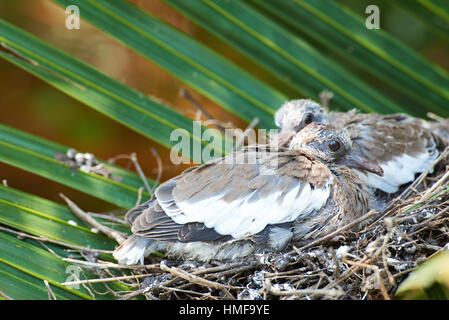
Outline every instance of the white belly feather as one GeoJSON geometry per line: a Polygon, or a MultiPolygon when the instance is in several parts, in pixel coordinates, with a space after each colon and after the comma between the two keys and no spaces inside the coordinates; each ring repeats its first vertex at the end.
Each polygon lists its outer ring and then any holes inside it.
{"type": "Polygon", "coordinates": [[[380,165],[384,172],[384,176],[380,176],[370,173],[364,173],[358,172],[361,177],[365,180],[368,186],[381,190],[388,193],[393,193],[397,192],[400,186],[413,181],[416,173],[421,173],[428,169],[436,159],[438,156],[438,150],[434,150],[429,152],[421,153],[420,155],[412,157],[406,154],[399,157],[396,157],[389,161],[380,165]]]}
{"type": "Polygon", "coordinates": [[[237,239],[256,234],[261,231],[269,224],[275,224],[293,221],[300,215],[307,215],[317,211],[325,205],[330,195],[330,187],[334,179],[330,179],[325,185],[319,188],[312,188],[310,184],[302,184],[297,180],[296,185],[288,190],[283,192],[276,188],[270,193],[263,197],[258,194],[258,190],[251,191],[232,201],[224,201],[225,191],[208,198],[195,201],[195,196],[188,200],[177,203],[179,210],[172,211],[167,208],[161,203],[164,210],[176,223],[183,224],[191,222],[197,222],[204,223],[206,227],[215,229],[216,232],[225,235],[229,235],[237,239]]]}

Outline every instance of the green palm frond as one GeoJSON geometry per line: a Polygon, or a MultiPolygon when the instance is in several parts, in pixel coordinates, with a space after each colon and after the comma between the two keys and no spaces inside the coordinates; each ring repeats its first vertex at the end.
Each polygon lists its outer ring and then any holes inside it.
{"type": "MultiPolygon", "coordinates": [[[[227,0],[162,0],[167,4],[193,21],[257,67],[249,68],[231,60],[213,46],[179,30],[157,17],[124,0],[52,0],[61,7],[75,5],[80,8],[81,18],[112,38],[165,70],[184,84],[248,123],[258,118],[258,128],[274,128],[273,113],[288,99],[306,97],[317,99],[323,90],[330,90],[334,95],[330,108],[345,110],[357,108],[365,112],[393,113],[402,112],[423,117],[429,112],[449,118],[449,73],[385,30],[368,30],[363,19],[338,1],[322,0],[227,0]]],[[[192,120],[171,107],[128,86],[8,22],[2,17],[0,21],[0,57],[107,117],[166,148],[173,148],[179,141],[171,138],[172,131],[179,129],[182,137],[189,141],[189,149],[182,155],[201,163],[194,148],[199,145],[200,151],[213,150],[216,157],[225,154],[227,150],[221,134],[212,141],[204,141],[203,136],[208,127],[202,126],[195,130],[192,120]]],[[[96,294],[105,290],[101,284],[95,284],[94,290],[72,289],[61,285],[71,275],[66,271],[70,264],[60,258],[69,257],[66,249],[75,246],[104,250],[102,258],[113,261],[108,252],[116,246],[115,242],[92,231],[89,226],[76,218],[66,207],[45,199],[0,185],[0,296],[16,299],[47,299],[50,293],[43,280],[48,282],[57,299],[107,299],[115,296],[96,294]],[[17,238],[17,232],[23,232],[35,238],[17,238]],[[36,237],[49,240],[45,247],[36,237]]],[[[56,158],[56,154],[66,154],[69,148],[0,123],[0,161],[93,196],[122,208],[134,207],[143,183],[139,175],[114,165],[99,160],[111,175],[104,176],[74,168],[56,158]]],[[[420,0],[409,5],[392,3],[421,23],[428,32],[449,44],[449,33],[428,18],[435,17],[449,24],[449,5],[441,1],[420,0]]],[[[109,285],[119,290],[130,290],[126,285],[112,281],[109,285]]],[[[94,274],[86,271],[83,277],[94,278],[94,274]]],[[[142,200],[148,199],[151,195],[144,191],[142,200]]],[[[147,180],[152,187],[155,181],[147,180]]]]}

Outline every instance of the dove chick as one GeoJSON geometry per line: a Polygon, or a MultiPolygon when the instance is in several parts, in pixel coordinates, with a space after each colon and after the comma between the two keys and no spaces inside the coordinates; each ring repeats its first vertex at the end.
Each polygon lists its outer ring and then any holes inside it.
{"type": "Polygon", "coordinates": [[[400,186],[414,180],[416,174],[424,172],[437,158],[443,146],[443,137],[438,136],[437,131],[443,133],[444,121],[438,125],[427,123],[423,120],[414,118],[403,114],[386,115],[357,113],[353,110],[346,112],[330,112],[312,100],[306,99],[300,99],[287,102],[275,113],[275,124],[281,129],[277,139],[278,145],[286,145],[295,134],[303,129],[312,122],[329,123],[337,127],[346,129],[353,143],[351,153],[368,160],[379,165],[385,173],[381,176],[367,172],[358,172],[370,188],[382,190],[387,193],[394,193],[398,191],[400,186]]]}
{"type": "Polygon", "coordinates": [[[370,194],[362,180],[350,168],[371,172],[378,175],[382,174],[381,168],[360,157],[351,154],[352,142],[345,130],[320,123],[313,123],[306,129],[299,132],[290,140],[290,149],[265,145],[249,146],[228,156],[187,170],[178,176],[163,183],[158,187],[150,200],[130,210],[125,217],[134,234],[115,250],[114,257],[122,264],[133,264],[143,261],[143,257],[153,251],[163,251],[167,257],[202,261],[234,259],[269,250],[276,251],[286,248],[291,242],[319,237],[333,231],[365,213],[369,209],[370,194]]]}

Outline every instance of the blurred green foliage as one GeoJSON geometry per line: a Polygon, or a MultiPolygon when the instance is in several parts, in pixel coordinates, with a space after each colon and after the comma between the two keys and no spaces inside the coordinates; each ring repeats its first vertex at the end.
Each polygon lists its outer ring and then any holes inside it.
{"type": "Polygon", "coordinates": [[[409,275],[407,279],[403,281],[397,290],[396,297],[406,300],[413,299],[420,300],[424,299],[437,300],[449,300],[449,251],[445,250],[437,254],[422,264],[414,271],[409,275]]]}
{"type": "MultiPolygon", "coordinates": [[[[186,167],[171,165],[169,159],[170,131],[184,127],[191,142],[202,138],[190,128],[198,110],[178,93],[181,89],[190,88],[194,96],[214,118],[244,129],[252,119],[259,118],[258,128],[273,128],[273,113],[285,100],[303,97],[318,99],[319,93],[325,89],[335,93],[330,108],[345,110],[355,107],[366,112],[404,112],[423,117],[432,112],[444,117],[449,117],[449,3],[435,0],[408,1],[296,0],[263,1],[259,0],[197,0],[132,1],[137,7],[125,1],[48,0],[2,0],[0,4],[0,76],[2,123],[0,134],[0,162],[0,179],[7,179],[10,185],[35,195],[0,187],[0,223],[10,228],[60,241],[65,233],[74,245],[84,246],[103,241],[106,249],[115,245],[85,228],[66,223],[70,213],[56,203],[60,191],[79,190],[70,194],[76,202],[91,209],[130,208],[134,203],[141,183],[139,175],[118,166],[105,165],[124,180],[118,181],[79,171],[53,159],[55,152],[66,152],[69,147],[94,153],[100,160],[139,151],[139,160],[150,179],[157,176],[157,160],[149,150],[156,146],[164,164],[163,180],[175,175],[186,167]],[[76,4],[81,8],[81,30],[66,30],[64,6],[76,4]],[[380,30],[369,30],[365,27],[366,7],[374,4],[380,8],[380,30]],[[31,201],[40,204],[39,208],[30,206],[31,201]]],[[[60,285],[67,276],[63,271],[69,265],[49,255],[44,247],[35,241],[15,239],[13,231],[0,233],[0,288],[3,297],[44,299],[49,296],[42,280],[49,280],[59,298],[93,298],[84,290],[70,290],[60,285]],[[51,266],[43,269],[29,261],[51,266]]],[[[397,292],[407,298],[447,298],[447,281],[440,277],[435,265],[447,265],[446,257],[437,256],[417,270],[397,292]]],[[[56,251],[65,255],[64,246],[52,245],[56,251]]],[[[128,161],[120,164],[128,169],[132,166],[128,161]]]]}

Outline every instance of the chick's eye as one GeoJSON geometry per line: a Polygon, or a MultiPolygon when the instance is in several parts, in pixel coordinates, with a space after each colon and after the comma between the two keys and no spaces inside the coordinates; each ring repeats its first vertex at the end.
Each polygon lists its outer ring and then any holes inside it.
{"type": "Polygon", "coordinates": [[[339,150],[341,146],[339,142],[336,140],[332,140],[329,144],[329,149],[335,152],[339,150]]]}
{"type": "Polygon", "coordinates": [[[313,120],[313,115],[311,114],[307,114],[305,118],[304,117],[304,122],[306,125],[311,123],[313,120]]]}

